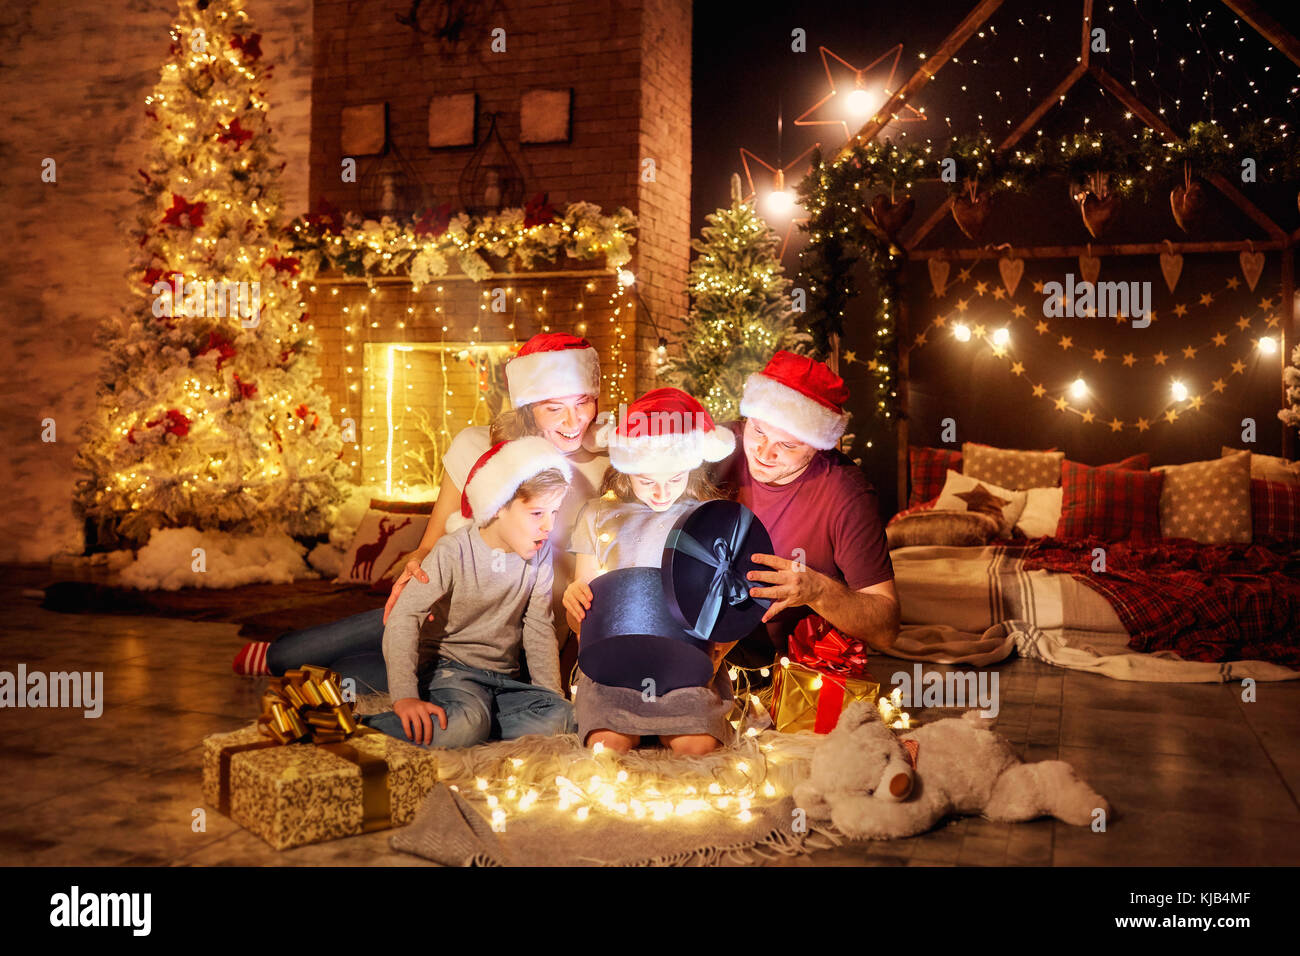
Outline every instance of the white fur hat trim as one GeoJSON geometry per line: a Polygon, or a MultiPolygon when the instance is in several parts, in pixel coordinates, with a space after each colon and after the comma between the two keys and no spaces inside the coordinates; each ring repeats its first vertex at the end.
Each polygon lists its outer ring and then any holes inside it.
{"type": "Polygon", "coordinates": [[[804,394],[760,372],[756,372],[747,377],[739,410],[743,416],[767,422],[819,450],[834,449],[847,427],[849,412],[838,413],[804,394]]]}
{"type": "Polygon", "coordinates": [[[467,496],[473,517],[473,523],[480,527],[491,521],[498,511],[512,500],[519,486],[542,471],[552,468],[559,470],[568,480],[572,480],[572,465],[548,440],[537,436],[528,436],[505,444],[468,478],[462,499],[462,506],[448,517],[446,527],[448,534],[471,523],[471,519],[463,516],[463,501],[467,496]]]}

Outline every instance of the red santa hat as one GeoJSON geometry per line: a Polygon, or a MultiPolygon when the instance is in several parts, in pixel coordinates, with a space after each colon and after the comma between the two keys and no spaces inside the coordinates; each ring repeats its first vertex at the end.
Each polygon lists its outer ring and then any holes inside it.
{"type": "Polygon", "coordinates": [[[819,450],[834,448],[846,430],[849,414],[842,408],[850,396],[843,380],[825,364],[808,357],[782,350],[777,352],[762,371],[751,374],[746,380],[740,405],[740,414],[767,422],[819,450]]]}
{"type": "Polygon", "coordinates": [[[735,448],[735,436],[729,429],[716,425],[706,409],[690,395],[680,389],[666,387],[649,391],[629,406],[621,406],[617,422],[610,420],[600,427],[594,438],[598,447],[608,447],[611,466],[625,474],[674,473],[693,470],[706,461],[716,462],[726,458],[735,448]]]}
{"type": "Polygon", "coordinates": [[[550,398],[580,394],[599,395],[600,383],[599,357],[594,347],[585,338],[563,333],[544,333],[531,337],[505,365],[508,391],[512,406],[516,408],[550,398]]]}
{"type": "Polygon", "coordinates": [[[555,468],[571,481],[572,473],[570,462],[548,441],[538,436],[529,436],[517,440],[499,442],[482,455],[468,473],[462,493],[460,512],[449,515],[445,529],[449,534],[472,523],[480,527],[491,521],[498,511],[512,500],[520,485],[545,470],[555,468]]]}

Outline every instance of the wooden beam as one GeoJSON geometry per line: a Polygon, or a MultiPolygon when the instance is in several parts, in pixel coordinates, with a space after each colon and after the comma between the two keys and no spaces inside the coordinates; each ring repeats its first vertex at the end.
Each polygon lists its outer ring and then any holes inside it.
{"type": "Polygon", "coordinates": [[[1261,10],[1253,0],[1223,0],[1225,5],[1249,24],[1276,48],[1300,66],[1300,42],[1282,27],[1280,23],[1267,13],[1261,10]]]}
{"type": "Polygon", "coordinates": [[[856,144],[868,144],[890,122],[892,113],[903,103],[925,86],[947,61],[979,28],[1001,4],[1004,0],[981,0],[976,6],[949,35],[935,52],[925,62],[889,99],[881,108],[837,154],[832,163],[837,162],[849,153],[856,144]]]}
{"type": "Polygon", "coordinates": [[[1093,7],[1093,0],[1084,0],[1082,19],[1080,65],[1086,69],[1090,62],[1091,45],[1090,36],[1093,7]]]}
{"type": "MultiPolygon", "coordinates": [[[[1102,86],[1119,100],[1150,127],[1168,139],[1181,141],[1182,137],[1167,123],[1104,69],[1094,67],[1092,71],[1102,86]]],[[[1219,173],[1211,173],[1203,176],[1210,182],[1247,216],[1275,239],[1285,239],[1286,233],[1276,222],[1242,194],[1235,186],[1219,173]]]]}
{"type": "Polygon", "coordinates": [[[952,197],[948,196],[940,206],[935,209],[916,231],[903,245],[904,249],[910,254],[914,247],[925,239],[928,235],[939,223],[948,212],[952,204],[952,197]]]}
{"type": "Polygon", "coordinates": [[[1015,145],[1029,130],[1033,129],[1044,115],[1059,102],[1060,97],[1072,87],[1088,70],[1086,63],[1078,63],[1067,75],[1044,99],[1031,113],[1027,115],[997,149],[1002,152],[1015,145]]]}
{"type": "MultiPolygon", "coordinates": [[[[1248,251],[1272,251],[1290,248],[1285,240],[1254,241],[1241,240],[1237,241],[1172,242],[1135,243],[1104,245],[1095,243],[1068,245],[1027,247],[1011,246],[1016,258],[1035,259],[1075,257],[1089,253],[1094,256],[1129,256],[1156,255],[1167,252],[1178,254],[1216,253],[1248,251]]],[[[941,258],[964,260],[994,259],[1002,255],[1001,250],[984,247],[969,249],[945,249],[917,250],[909,252],[909,259],[922,260],[941,258]]]]}

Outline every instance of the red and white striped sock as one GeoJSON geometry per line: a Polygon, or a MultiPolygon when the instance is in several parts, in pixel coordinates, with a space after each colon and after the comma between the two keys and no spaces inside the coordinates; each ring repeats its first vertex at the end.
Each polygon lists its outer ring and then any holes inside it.
{"type": "Polygon", "coordinates": [[[246,676],[271,675],[266,662],[267,652],[270,646],[269,642],[254,641],[244,645],[235,657],[232,665],[235,673],[246,676]]]}

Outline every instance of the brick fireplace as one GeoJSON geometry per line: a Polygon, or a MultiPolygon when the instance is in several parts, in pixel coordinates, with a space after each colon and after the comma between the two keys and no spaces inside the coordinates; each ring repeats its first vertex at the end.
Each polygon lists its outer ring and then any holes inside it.
{"type": "Polygon", "coordinates": [[[519,0],[492,5],[418,3],[413,26],[411,0],[362,4],[316,0],[309,202],[370,214],[377,194],[391,202],[393,170],[422,209],[450,202],[453,210],[465,208],[463,183],[494,115],[504,149],[520,175],[524,198],[543,192],[558,210],[570,202],[594,202],[607,213],[625,205],[639,220],[629,269],[636,283],[625,292],[604,262],[563,260],[535,271],[513,272],[506,266],[481,283],[456,270],[415,291],[403,276],[383,277],[372,283],[323,274],[304,295],[320,348],[321,384],[330,397],[335,422],[350,420],[356,429],[355,454],[345,454],[358,482],[400,488],[437,481],[439,454],[459,428],[488,422],[503,400],[500,364],[511,346],[541,331],[571,332],[587,337],[602,354],[602,408],[655,386],[651,357],[661,335],[673,342],[685,313],[690,234],[691,0],[565,3],[519,0]],[[524,97],[569,90],[568,141],[521,142],[524,97]],[[360,108],[382,117],[383,152],[357,158],[358,183],[343,182],[345,111],[360,108]],[[473,94],[477,128],[473,144],[433,147],[443,97],[473,94]],[[459,41],[439,38],[437,29],[464,15],[459,41]],[[490,50],[492,28],[504,28],[505,52],[490,50]],[[495,289],[505,289],[505,312],[491,309],[495,289]]]}

